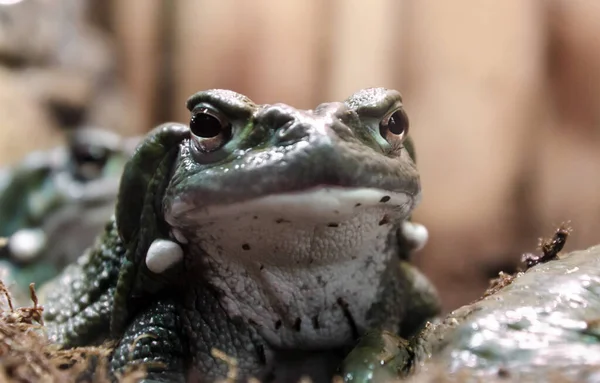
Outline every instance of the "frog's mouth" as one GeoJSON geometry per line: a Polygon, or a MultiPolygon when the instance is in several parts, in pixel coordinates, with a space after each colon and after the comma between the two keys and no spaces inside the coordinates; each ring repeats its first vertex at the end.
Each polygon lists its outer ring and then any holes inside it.
{"type": "Polygon", "coordinates": [[[368,249],[385,247],[388,235],[400,227],[401,222],[408,217],[420,198],[420,193],[415,195],[399,192],[392,192],[374,188],[349,188],[327,185],[320,185],[305,190],[273,194],[234,203],[199,207],[192,200],[176,199],[167,205],[164,217],[171,228],[172,238],[179,243],[200,247],[204,253],[217,257],[224,256],[229,259],[243,259],[256,261],[264,265],[283,267],[292,261],[298,267],[334,264],[341,259],[352,259],[370,253],[368,249]]]}
{"type": "Polygon", "coordinates": [[[415,196],[404,193],[387,191],[373,188],[349,188],[327,185],[320,185],[303,191],[274,194],[226,205],[217,205],[200,207],[192,206],[182,200],[177,200],[171,204],[165,217],[171,225],[175,225],[192,221],[199,225],[208,224],[216,220],[220,221],[226,219],[239,219],[245,216],[250,216],[255,220],[269,217],[276,221],[282,222],[291,220],[334,225],[336,220],[345,220],[374,208],[387,212],[388,216],[404,220],[419,201],[420,194],[415,196]]]}

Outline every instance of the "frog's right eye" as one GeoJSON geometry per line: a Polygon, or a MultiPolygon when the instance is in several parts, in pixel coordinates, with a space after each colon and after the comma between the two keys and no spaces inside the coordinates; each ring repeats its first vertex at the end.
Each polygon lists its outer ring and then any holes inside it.
{"type": "Polygon", "coordinates": [[[190,129],[193,142],[196,148],[201,152],[207,153],[218,149],[224,145],[231,137],[231,123],[223,116],[217,112],[207,108],[199,108],[193,112],[190,122],[190,129]]]}

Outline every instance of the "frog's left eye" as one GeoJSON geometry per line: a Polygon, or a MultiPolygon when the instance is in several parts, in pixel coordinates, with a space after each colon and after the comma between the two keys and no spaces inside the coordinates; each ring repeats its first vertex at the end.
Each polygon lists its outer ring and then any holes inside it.
{"type": "Polygon", "coordinates": [[[195,147],[202,152],[210,152],[220,148],[231,138],[231,123],[223,116],[219,113],[207,108],[199,108],[192,116],[190,122],[190,128],[191,134],[195,147]]]}
{"type": "Polygon", "coordinates": [[[403,109],[396,109],[385,117],[384,117],[380,123],[379,128],[381,136],[390,142],[393,141],[404,140],[407,136],[409,128],[409,122],[408,117],[403,109]]]}

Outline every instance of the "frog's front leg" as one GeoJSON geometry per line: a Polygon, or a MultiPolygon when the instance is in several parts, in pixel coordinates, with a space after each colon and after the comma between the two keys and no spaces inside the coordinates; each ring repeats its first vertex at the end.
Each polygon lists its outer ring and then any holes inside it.
{"type": "Polygon", "coordinates": [[[409,342],[395,334],[385,330],[373,329],[362,336],[355,348],[348,354],[342,364],[340,374],[345,382],[358,382],[363,383],[392,381],[407,374],[411,367],[414,356],[413,349],[409,342]]]}
{"type": "Polygon", "coordinates": [[[413,366],[418,348],[412,340],[418,338],[419,332],[428,321],[440,313],[440,301],[437,293],[432,284],[414,266],[403,260],[396,260],[385,275],[379,301],[371,309],[371,320],[373,327],[363,335],[354,349],[348,354],[341,367],[340,372],[345,381],[365,383],[375,381],[384,381],[408,374],[413,366]],[[399,328],[392,327],[399,322],[399,328]]]}
{"type": "Polygon", "coordinates": [[[182,327],[189,342],[192,372],[199,382],[212,382],[229,377],[244,382],[252,376],[263,380],[269,369],[267,362],[272,359],[273,353],[271,349],[258,333],[256,329],[240,317],[230,317],[218,299],[219,293],[212,287],[201,283],[189,290],[183,303],[182,316],[182,327]],[[215,350],[230,360],[235,360],[235,366],[218,356],[215,350]]]}
{"type": "Polygon", "coordinates": [[[140,313],[128,328],[112,358],[111,367],[113,372],[122,372],[129,366],[143,364],[146,368],[148,382],[185,382],[190,375],[200,382],[211,382],[228,377],[233,373],[241,382],[252,376],[257,377],[266,370],[267,346],[262,343],[257,333],[243,321],[229,318],[216,299],[214,293],[205,287],[199,287],[186,294],[184,302],[159,301],[140,313]],[[235,361],[235,367],[220,358],[216,351],[235,361]]]}

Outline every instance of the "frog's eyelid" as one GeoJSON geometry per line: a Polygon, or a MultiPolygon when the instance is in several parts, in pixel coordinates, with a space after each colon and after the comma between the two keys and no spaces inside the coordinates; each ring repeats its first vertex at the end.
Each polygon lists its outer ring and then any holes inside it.
{"type": "Polygon", "coordinates": [[[353,109],[361,120],[371,119],[375,119],[382,120],[387,117],[391,116],[396,111],[403,109],[403,104],[401,100],[394,100],[394,102],[391,102],[384,107],[383,108],[381,104],[377,105],[370,105],[362,106],[353,109]]]}
{"type": "Polygon", "coordinates": [[[403,116],[407,121],[408,123],[408,118],[401,105],[396,105],[396,107],[391,109],[381,118],[381,122],[380,123],[384,125],[388,125],[391,118],[394,114],[400,111],[402,111],[404,116],[403,116]]]}
{"type": "Polygon", "coordinates": [[[256,107],[249,109],[248,106],[254,104],[249,104],[229,103],[220,99],[212,99],[201,99],[194,102],[188,102],[187,106],[191,113],[195,113],[200,109],[204,108],[223,115],[230,120],[240,120],[250,118],[256,107]]]}
{"type": "Polygon", "coordinates": [[[202,102],[197,104],[191,109],[191,113],[194,114],[201,112],[205,112],[217,114],[219,115],[224,113],[222,112],[217,108],[212,105],[213,104],[207,103],[202,102]]]}

